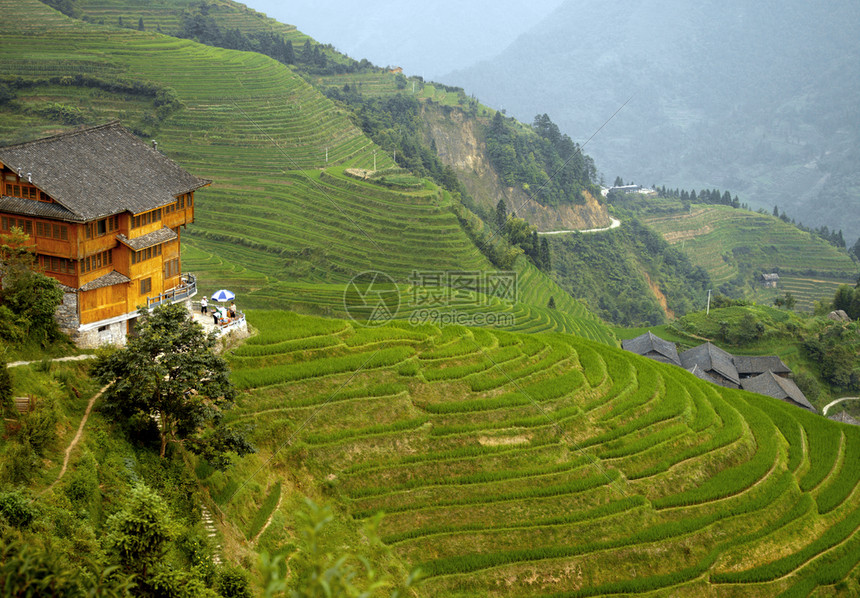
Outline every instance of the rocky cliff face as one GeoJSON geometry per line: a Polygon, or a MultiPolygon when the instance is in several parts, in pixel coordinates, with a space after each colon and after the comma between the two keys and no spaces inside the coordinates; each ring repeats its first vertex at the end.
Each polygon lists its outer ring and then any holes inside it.
{"type": "Polygon", "coordinates": [[[584,205],[568,205],[555,208],[541,205],[521,189],[505,186],[491,165],[478,121],[461,110],[444,108],[434,104],[423,104],[422,114],[427,142],[435,144],[440,159],[447,165],[454,169],[469,192],[479,204],[493,210],[500,199],[504,200],[508,211],[526,219],[541,231],[596,228],[608,226],[611,221],[605,207],[587,192],[584,205]]]}

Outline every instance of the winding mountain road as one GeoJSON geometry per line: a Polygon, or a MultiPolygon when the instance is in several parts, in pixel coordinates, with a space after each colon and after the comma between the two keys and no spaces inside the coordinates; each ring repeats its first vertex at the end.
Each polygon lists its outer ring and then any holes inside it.
{"type": "Polygon", "coordinates": [[[841,402],[851,400],[860,400],[860,397],[842,397],[844,398],[837,399],[831,402],[824,406],[822,410],[822,415],[826,415],[829,409],[833,406],[841,402]]]}
{"type": "Polygon", "coordinates": [[[621,225],[621,221],[615,218],[611,218],[611,223],[609,226],[601,228],[577,230],[562,230],[554,231],[538,232],[538,235],[553,235],[569,233],[591,233],[602,232],[617,228],[621,225]]]}

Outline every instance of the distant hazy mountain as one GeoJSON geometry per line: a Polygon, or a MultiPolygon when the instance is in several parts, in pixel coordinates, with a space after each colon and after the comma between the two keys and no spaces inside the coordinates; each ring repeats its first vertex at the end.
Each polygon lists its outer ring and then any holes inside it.
{"type": "Polygon", "coordinates": [[[575,141],[584,142],[630,97],[630,103],[585,147],[610,182],[618,175],[642,184],[729,189],[744,201],[770,210],[775,204],[806,224],[843,228],[850,243],[860,234],[860,3],[855,0],[812,1],[808,0],[761,1],[731,0],[690,2],[646,0],[569,0],[494,58],[442,77],[445,83],[461,85],[484,101],[529,122],[536,114],[547,112],[575,141]]]}
{"type": "Polygon", "coordinates": [[[247,0],[247,5],[283,22],[293,24],[322,43],[329,43],[356,59],[366,58],[381,66],[402,66],[408,74],[434,78],[453,69],[467,66],[478,60],[492,57],[561,4],[562,0],[534,0],[524,3],[513,0],[439,0],[431,3],[421,0],[385,0],[358,4],[341,0],[318,1],[314,0],[247,0]]]}

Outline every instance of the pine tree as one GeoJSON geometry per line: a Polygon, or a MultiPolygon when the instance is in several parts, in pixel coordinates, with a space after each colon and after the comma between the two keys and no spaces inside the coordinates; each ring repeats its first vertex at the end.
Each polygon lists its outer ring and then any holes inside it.
{"type": "Polygon", "coordinates": [[[295,64],[295,54],[293,46],[291,41],[287,41],[285,46],[284,53],[284,62],[287,64],[295,64]]]}
{"type": "Polygon", "coordinates": [[[143,31],[145,30],[144,23],[142,17],[140,17],[138,23],[138,29],[139,31],[143,31]]]}
{"type": "Polygon", "coordinates": [[[773,216],[775,217],[779,217],[780,213],[779,212],[778,205],[775,205],[773,211],[773,216]]]}
{"type": "Polygon", "coordinates": [[[496,214],[495,218],[496,222],[496,226],[499,231],[503,231],[507,220],[506,206],[505,205],[504,200],[499,200],[499,201],[496,207],[496,214]]]}

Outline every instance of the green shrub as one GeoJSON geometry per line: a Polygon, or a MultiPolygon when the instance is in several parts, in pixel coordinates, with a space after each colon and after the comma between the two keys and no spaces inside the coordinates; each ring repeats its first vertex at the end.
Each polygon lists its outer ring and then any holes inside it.
{"type": "Polygon", "coordinates": [[[59,418],[55,404],[48,401],[40,401],[37,405],[36,409],[22,416],[22,425],[19,437],[21,441],[29,444],[38,456],[44,456],[45,452],[53,446],[57,438],[57,433],[56,429],[59,418]]]}
{"type": "Polygon", "coordinates": [[[237,567],[227,565],[221,568],[218,575],[216,588],[218,593],[225,598],[251,598],[253,595],[250,588],[250,582],[246,572],[237,567]]]}
{"type": "Polygon", "coordinates": [[[13,485],[25,485],[31,482],[35,474],[40,463],[38,458],[35,452],[28,442],[15,442],[7,449],[2,467],[2,479],[7,482],[13,485]]]}
{"type": "Polygon", "coordinates": [[[84,572],[69,562],[65,555],[57,551],[43,548],[32,543],[14,542],[0,548],[0,579],[3,583],[3,596],[45,596],[60,597],[99,596],[104,598],[127,597],[131,595],[129,591],[133,584],[129,578],[118,573],[113,567],[105,568],[93,565],[90,571],[84,572]]]}
{"type": "Polygon", "coordinates": [[[31,524],[38,514],[36,507],[32,504],[31,499],[28,494],[21,490],[12,491],[0,493],[0,516],[7,522],[14,527],[21,529],[26,529],[31,524]]]}
{"type": "Polygon", "coordinates": [[[70,471],[62,490],[74,505],[84,508],[89,506],[90,502],[95,495],[98,489],[98,482],[97,465],[95,460],[91,453],[87,452],[76,464],[70,471]]]}

